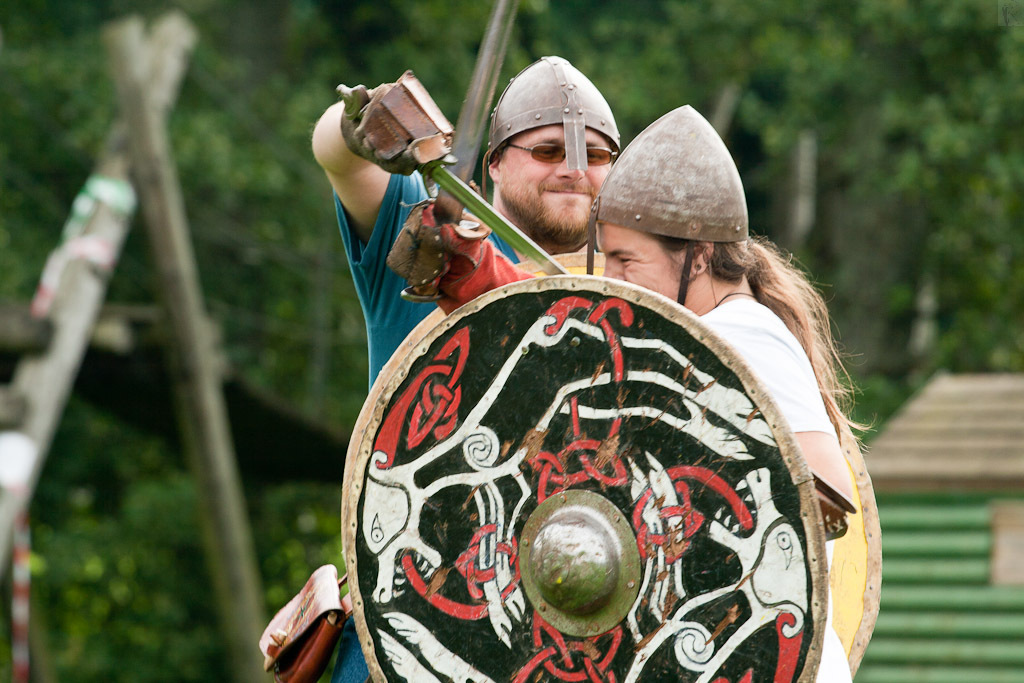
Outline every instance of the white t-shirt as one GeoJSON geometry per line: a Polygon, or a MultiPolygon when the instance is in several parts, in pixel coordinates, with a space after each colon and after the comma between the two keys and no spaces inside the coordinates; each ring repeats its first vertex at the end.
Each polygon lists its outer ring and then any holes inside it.
{"type": "Polygon", "coordinates": [[[735,348],[761,380],[776,402],[794,432],[823,432],[835,435],[835,430],[828,417],[809,359],[797,340],[780,318],[764,305],[748,298],[733,298],[702,316],[701,320],[708,325],[735,348]]]}
{"type": "MultiPolygon", "coordinates": [[[[835,436],[835,430],[828,417],[809,359],[797,340],[780,318],[763,305],[749,298],[734,298],[701,316],[702,320],[737,350],[769,391],[794,432],[824,432],[835,436]]],[[[832,601],[829,597],[821,661],[816,680],[820,683],[844,683],[852,680],[847,656],[838,635],[832,627],[832,601]]],[[[833,542],[826,542],[826,553],[830,567],[833,542]]]]}

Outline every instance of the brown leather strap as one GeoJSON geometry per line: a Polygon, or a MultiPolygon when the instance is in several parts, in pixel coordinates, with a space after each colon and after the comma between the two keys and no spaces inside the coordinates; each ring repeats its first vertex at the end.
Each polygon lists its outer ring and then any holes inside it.
{"type": "Polygon", "coordinates": [[[346,615],[338,611],[330,611],[321,616],[316,624],[305,633],[302,638],[284,653],[275,663],[274,680],[278,683],[316,683],[325,671],[342,633],[346,615]]]}
{"type": "Polygon", "coordinates": [[[825,530],[826,540],[831,540],[843,536],[848,528],[848,515],[858,512],[854,502],[842,493],[829,482],[818,474],[814,472],[815,488],[825,530]]]}
{"type": "Polygon", "coordinates": [[[586,271],[589,276],[594,274],[596,239],[596,218],[600,202],[600,197],[598,197],[592,206],[588,222],[587,243],[587,252],[586,271]]]}
{"type": "Polygon", "coordinates": [[[690,281],[690,271],[692,264],[694,252],[694,241],[688,241],[686,245],[686,254],[680,280],[680,286],[677,301],[680,305],[685,305],[685,301],[690,281]]]}

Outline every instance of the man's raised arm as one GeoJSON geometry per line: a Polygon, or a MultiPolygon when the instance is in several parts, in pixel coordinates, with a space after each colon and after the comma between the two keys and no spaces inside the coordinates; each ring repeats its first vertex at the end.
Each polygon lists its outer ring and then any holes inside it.
{"type": "Polygon", "coordinates": [[[342,118],[345,114],[344,101],[339,101],[328,108],[317,122],[312,137],[312,146],[314,157],[325,172],[334,190],[348,214],[350,225],[363,242],[368,242],[390,179],[389,173],[373,163],[353,153],[348,147],[342,134],[341,125],[342,118]]]}

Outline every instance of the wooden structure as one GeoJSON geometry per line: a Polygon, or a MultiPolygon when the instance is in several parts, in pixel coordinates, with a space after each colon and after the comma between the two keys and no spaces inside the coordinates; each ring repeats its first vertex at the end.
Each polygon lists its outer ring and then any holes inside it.
{"type": "MultiPolygon", "coordinates": [[[[123,305],[107,303],[100,309],[73,386],[72,393],[137,428],[160,436],[176,447],[181,436],[175,419],[171,383],[163,349],[167,342],[159,308],[154,305],[123,305]]],[[[238,467],[245,482],[312,481],[335,484],[341,479],[349,433],[308,416],[292,402],[248,381],[241,370],[226,362],[221,374],[234,445],[239,454],[238,467]]],[[[0,304],[0,429],[15,429],[24,415],[25,403],[7,384],[23,356],[45,349],[52,335],[46,320],[33,319],[40,329],[38,349],[10,343],[9,331],[15,329],[19,321],[29,318],[27,304],[0,304]]]]}
{"type": "Polygon", "coordinates": [[[265,622],[261,581],[239,476],[223,392],[219,352],[205,309],[184,204],[164,119],[150,89],[145,64],[147,49],[142,18],[133,17],[108,27],[103,34],[117,90],[121,112],[129,130],[130,156],[136,188],[140,196],[150,250],[157,274],[162,307],[168,323],[169,341],[166,350],[182,443],[201,494],[203,538],[229,654],[232,677],[238,681],[259,681],[264,673],[246,653],[260,633],[260,625],[265,622]]]}
{"type": "Polygon", "coordinates": [[[894,490],[991,490],[1024,488],[1024,374],[959,375],[943,374],[936,377],[887,424],[884,430],[872,443],[870,458],[871,472],[876,488],[894,490]]]}
{"type": "Polygon", "coordinates": [[[856,680],[860,683],[1024,682],[1024,374],[937,375],[888,424],[871,445],[866,457],[877,494],[884,556],[881,608],[874,635],[856,680]]]}

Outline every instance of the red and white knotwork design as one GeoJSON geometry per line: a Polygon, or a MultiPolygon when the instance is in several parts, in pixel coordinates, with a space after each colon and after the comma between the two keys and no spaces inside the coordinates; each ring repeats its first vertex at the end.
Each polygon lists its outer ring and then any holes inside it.
{"type": "Polygon", "coordinates": [[[604,634],[584,639],[569,639],[545,621],[538,613],[534,613],[533,644],[538,651],[517,674],[514,683],[525,683],[539,678],[535,672],[542,667],[553,679],[561,681],[585,681],[593,683],[616,683],[616,676],[610,668],[623,640],[622,627],[617,627],[604,634]]]}
{"type": "Polygon", "coordinates": [[[469,339],[468,330],[462,329],[450,339],[432,361],[404,390],[393,409],[389,413],[375,441],[374,450],[386,456],[375,464],[382,469],[390,465],[400,439],[405,434],[407,448],[414,448],[423,443],[427,436],[432,434],[434,440],[438,441],[449,435],[454,428],[461,395],[459,384],[468,353],[469,339]]]}

